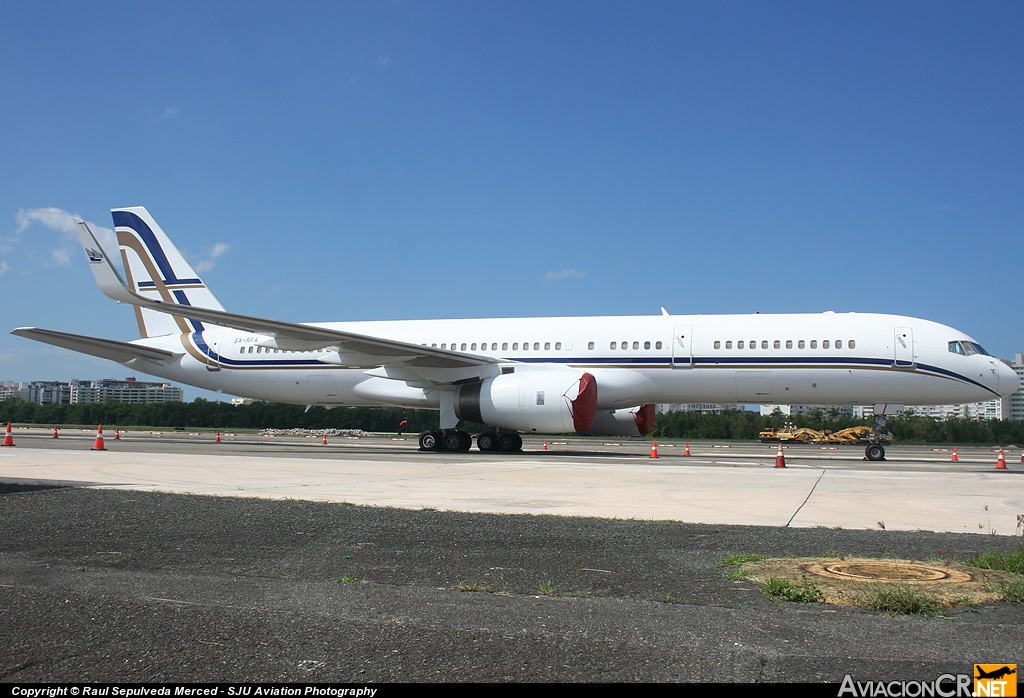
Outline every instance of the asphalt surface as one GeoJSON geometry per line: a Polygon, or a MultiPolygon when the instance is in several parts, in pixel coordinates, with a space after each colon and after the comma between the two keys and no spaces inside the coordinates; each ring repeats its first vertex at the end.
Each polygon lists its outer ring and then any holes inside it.
{"type": "Polygon", "coordinates": [[[56,681],[413,681],[642,681],[743,682],[840,681],[847,672],[858,680],[933,679],[943,673],[970,673],[973,662],[1024,662],[1024,606],[1002,602],[953,613],[946,619],[891,617],[854,608],[769,601],[754,582],[731,582],[716,563],[725,554],[753,552],[768,556],[816,556],[831,550],[849,556],[963,559],[985,549],[1007,549],[1015,540],[1004,536],[888,531],[774,528],[451,512],[113,490],[0,485],[0,680],[7,682],[56,681]],[[557,595],[541,595],[540,586],[555,586],[557,595]]]}

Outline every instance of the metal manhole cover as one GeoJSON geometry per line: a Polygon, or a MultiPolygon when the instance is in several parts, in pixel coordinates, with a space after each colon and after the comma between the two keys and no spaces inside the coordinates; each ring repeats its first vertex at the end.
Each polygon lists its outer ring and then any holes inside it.
{"type": "Polygon", "coordinates": [[[851,560],[847,561],[816,562],[804,566],[804,571],[818,576],[847,581],[912,583],[963,582],[971,581],[972,577],[968,574],[952,569],[935,567],[917,563],[888,560],[851,560]]]}

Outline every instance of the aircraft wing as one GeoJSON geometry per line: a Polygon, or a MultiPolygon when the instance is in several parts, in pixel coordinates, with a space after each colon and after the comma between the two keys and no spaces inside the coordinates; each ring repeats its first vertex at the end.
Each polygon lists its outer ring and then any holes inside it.
{"type": "Polygon", "coordinates": [[[121,341],[98,338],[30,327],[14,329],[11,334],[121,363],[126,363],[134,359],[143,359],[160,364],[165,364],[174,360],[183,354],[121,341]]]}
{"type": "Polygon", "coordinates": [[[342,355],[356,355],[361,363],[399,364],[419,368],[453,369],[479,367],[499,363],[497,359],[468,354],[305,324],[293,323],[249,316],[194,306],[186,306],[149,299],[135,293],[127,286],[85,222],[75,218],[76,227],[98,285],[105,295],[117,301],[180,317],[274,337],[277,348],[306,350],[337,345],[342,355]]]}

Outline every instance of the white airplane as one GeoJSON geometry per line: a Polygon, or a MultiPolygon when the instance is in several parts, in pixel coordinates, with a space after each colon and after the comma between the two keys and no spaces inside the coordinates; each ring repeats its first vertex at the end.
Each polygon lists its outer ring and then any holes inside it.
{"type": "Polygon", "coordinates": [[[879,314],[703,315],[657,315],[653,316],[471,319],[298,324],[228,313],[143,207],[111,210],[127,283],[84,221],[75,222],[99,288],[111,299],[134,306],[141,339],[123,342],[33,328],[15,328],[13,334],[122,363],[133,369],[202,388],[271,401],[324,406],[381,405],[439,409],[440,429],[419,434],[422,450],[466,451],[472,446],[472,435],[457,428],[461,419],[489,426],[476,438],[481,451],[519,451],[523,442],[518,432],[641,435],[652,430],[655,403],[722,403],[875,405],[876,429],[865,455],[875,461],[885,457],[879,440],[886,417],[906,405],[972,403],[1012,394],[1020,382],[1011,367],[989,355],[976,341],[951,327],[916,318],[879,314]]]}

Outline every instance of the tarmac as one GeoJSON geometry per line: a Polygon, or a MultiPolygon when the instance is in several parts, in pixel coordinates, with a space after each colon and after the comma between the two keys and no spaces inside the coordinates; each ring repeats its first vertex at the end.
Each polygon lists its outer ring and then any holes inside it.
{"type": "Polygon", "coordinates": [[[764,444],[690,443],[692,456],[682,456],[684,442],[659,443],[659,459],[649,459],[650,441],[571,439],[526,442],[526,453],[511,455],[418,453],[413,440],[330,438],[327,447],[314,438],[222,434],[222,444],[211,434],[129,432],[116,442],[106,433],[106,451],[91,451],[95,432],[14,430],[15,448],[0,449],[0,682],[108,681],[477,682],[533,681],[644,682],[783,682],[859,680],[933,680],[943,673],[971,673],[973,663],[1024,662],[1024,606],[1003,601],[951,612],[944,618],[892,617],[852,607],[767,600],[755,582],[728,579],[719,563],[725,555],[890,557],[939,561],[968,559],[982,551],[1012,549],[1024,498],[1020,450],[1006,451],[1008,470],[996,472],[991,448],[958,448],[959,461],[926,447],[893,446],[885,463],[864,462],[862,447],[790,446],[785,469],[774,469],[775,449],[764,444]]]}

